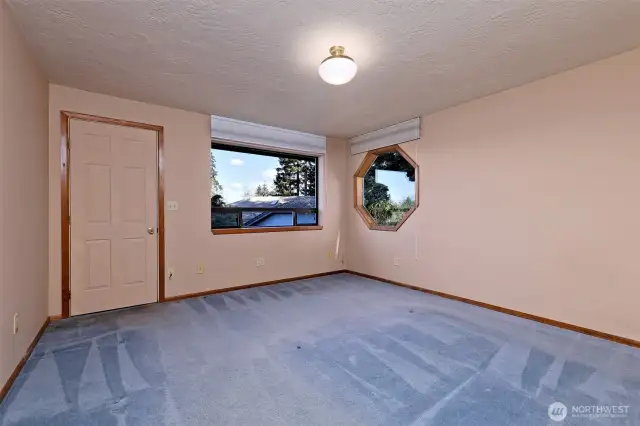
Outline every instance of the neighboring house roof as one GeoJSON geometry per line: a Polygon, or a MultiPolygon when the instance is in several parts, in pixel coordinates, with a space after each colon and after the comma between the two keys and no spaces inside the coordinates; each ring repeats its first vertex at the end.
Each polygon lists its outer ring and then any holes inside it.
{"type": "MultiPolygon", "coordinates": [[[[264,208],[316,208],[316,200],[315,196],[267,196],[261,197],[257,196],[227,204],[230,207],[241,207],[264,208]]],[[[243,214],[244,226],[251,226],[273,213],[271,212],[247,212],[243,214]]]]}

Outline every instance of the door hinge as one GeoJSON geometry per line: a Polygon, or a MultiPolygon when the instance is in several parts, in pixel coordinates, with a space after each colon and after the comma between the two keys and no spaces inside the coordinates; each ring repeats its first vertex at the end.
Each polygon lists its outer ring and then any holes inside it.
{"type": "Polygon", "coordinates": [[[64,300],[65,300],[69,301],[71,298],[71,294],[70,290],[63,290],[63,296],[64,300]]]}
{"type": "Polygon", "coordinates": [[[70,227],[71,224],[71,217],[69,214],[68,219],[68,223],[70,227]]]}

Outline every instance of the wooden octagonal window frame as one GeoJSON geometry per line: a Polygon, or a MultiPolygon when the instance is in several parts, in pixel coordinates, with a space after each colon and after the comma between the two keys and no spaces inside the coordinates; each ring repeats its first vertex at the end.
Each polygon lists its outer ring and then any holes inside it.
{"type": "Polygon", "coordinates": [[[419,166],[398,144],[370,151],[366,154],[359,167],[354,175],[354,207],[369,229],[381,231],[397,231],[413,213],[417,208],[419,204],[419,166]],[[415,205],[405,213],[400,221],[395,226],[388,226],[378,225],[363,205],[364,183],[364,176],[372,165],[378,156],[390,152],[397,152],[409,163],[415,168],[415,205]]]}

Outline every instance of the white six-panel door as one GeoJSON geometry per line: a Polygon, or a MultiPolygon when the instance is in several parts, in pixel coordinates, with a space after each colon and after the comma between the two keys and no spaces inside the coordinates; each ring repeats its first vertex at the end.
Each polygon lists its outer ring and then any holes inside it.
{"type": "Polygon", "coordinates": [[[154,302],[158,300],[157,138],[157,133],[150,130],[77,120],[70,120],[70,286],[71,293],[70,315],[77,315],[154,302]]]}

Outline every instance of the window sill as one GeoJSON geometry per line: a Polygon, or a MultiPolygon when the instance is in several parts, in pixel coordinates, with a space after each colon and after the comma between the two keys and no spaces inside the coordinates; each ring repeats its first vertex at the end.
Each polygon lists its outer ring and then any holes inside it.
{"type": "Polygon", "coordinates": [[[281,232],[303,231],[307,231],[322,230],[324,227],[316,225],[314,226],[299,226],[277,227],[266,227],[244,228],[228,228],[212,229],[212,233],[215,235],[242,234],[262,233],[281,232]]]}

